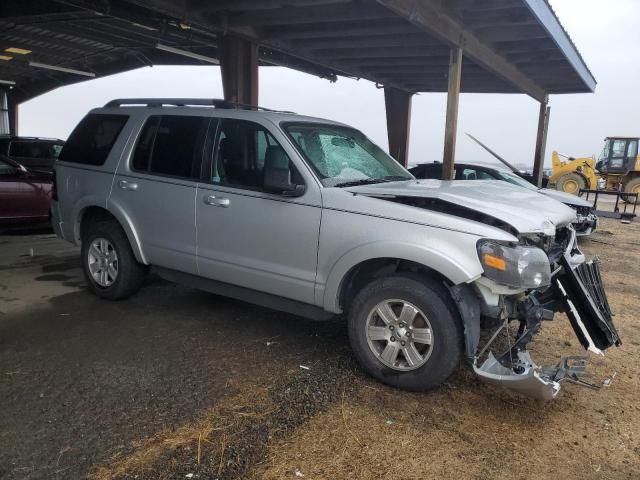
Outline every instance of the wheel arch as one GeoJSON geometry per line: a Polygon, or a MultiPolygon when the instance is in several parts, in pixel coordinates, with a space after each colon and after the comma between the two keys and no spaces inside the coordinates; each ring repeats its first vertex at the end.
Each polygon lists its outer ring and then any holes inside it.
{"type": "Polygon", "coordinates": [[[465,262],[460,259],[455,259],[439,251],[420,245],[413,245],[401,243],[380,242],[364,245],[352,250],[340,258],[333,266],[328,276],[324,291],[323,305],[326,310],[335,313],[342,313],[349,300],[349,295],[357,293],[357,288],[362,286],[362,279],[369,279],[389,273],[400,271],[416,271],[440,280],[448,286],[452,286],[471,281],[479,276],[482,272],[482,268],[477,258],[473,260],[469,259],[465,262]]]}
{"type": "Polygon", "coordinates": [[[411,272],[442,284],[446,289],[448,296],[452,303],[452,311],[463,330],[464,351],[467,362],[472,362],[480,340],[480,323],[481,309],[480,302],[472,287],[468,283],[453,284],[451,280],[432,268],[412,261],[386,257],[366,260],[351,268],[342,281],[338,301],[341,309],[346,310],[344,306],[348,304],[367,283],[376,278],[401,272],[411,272]]]}
{"type": "Polygon", "coordinates": [[[75,216],[76,221],[74,227],[74,237],[75,243],[79,245],[85,228],[94,220],[111,219],[117,222],[122,228],[130,244],[135,257],[138,262],[147,265],[148,263],[144,255],[138,235],[126,213],[119,209],[108,209],[102,206],[96,204],[88,203],[79,208],[75,216]]]}

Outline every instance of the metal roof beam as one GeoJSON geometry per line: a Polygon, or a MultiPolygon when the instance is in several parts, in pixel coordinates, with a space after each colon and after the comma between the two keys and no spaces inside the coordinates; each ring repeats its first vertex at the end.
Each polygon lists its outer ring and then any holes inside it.
{"type": "Polygon", "coordinates": [[[249,11],[260,10],[277,9],[288,6],[291,7],[298,7],[324,5],[329,5],[345,3],[349,3],[353,0],[257,0],[217,0],[202,8],[202,11],[208,13],[224,11],[249,11]]]}
{"type": "Polygon", "coordinates": [[[371,49],[385,47],[422,47],[426,49],[435,46],[441,45],[440,42],[426,38],[423,35],[417,34],[403,36],[395,35],[369,36],[364,37],[342,38],[314,39],[299,40],[291,43],[294,47],[299,46],[313,51],[315,50],[337,48],[369,48],[371,49]]]}
{"type": "Polygon", "coordinates": [[[547,33],[537,24],[532,25],[506,25],[499,28],[491,27],[484,27],[472,29],[473,34],[478,36],[483,41],[493,44],[493,43],[507,40],[508,41],[516,40],[529,41],[535,39],[543,39],[548,37],[547,33]]]}
{"type": "Polygon", "coordinates": [[[358,22],[354,23],[331,24],[320,27],[310,26],[276,28],[267,32],[270,38],[276,38],[280,40],[293,40],[337,38],[342,38],[377,35],[405,35],[413,33],[421,33],[420,30],[404,22],[400,23],[391,21],[385,21],[383,25],[373,21],[363,24],[358,22]]]}
{"type": "Polygon", "coordinates": [[[425,61],[432,57],[439,57],[448,58],[449,47],[390,47],[368,48],[359,48],[349,47],[333,48],[316,50],[316,54],[344,61],[361,59],[365,61],[372,59],[378,59],[383,60],[410,57],[420,57],[425,61]]]}
{"type": "Polygon", "coordinates": [[[458,9],[462,11],[466,10],[471,11],[482,11],[511,9],[520,5],[512,0],[446,0],[444,3],[447,9],[458,9]]]}
{"type": "Polygon", "coordinates": [[[469,32],[443,12],[438,3],[431,0],[423,0],[419,2],[412,0],[376,0],[381,4],[418,25],[450,45],[463,47],[465,55],[495,74],[511,83],[523,92],[540,101],[544,99],[546,94],[545,89],[522,72],[473,34],[469,32]]]}
{"type": "Polygon", "coordinates": [[[422,66],[436,66],[447,65],[448,56],[444,55],[440,55],[427,58],[423,57],[397,57],[375,58],[348,58],[338,59],[345,64],[353,64],[362,68],[379,67],[383,67],[422,66]]]}
{"type": "Polygon", "coordinates": [[[320,6],[293,8],[287,8],[259,11],[229,16],[227,24],[231,27],[245,26],[258,27],[284,25],[291,25],[312,24],[320,22],[343,22],[349,20],[359,21],[392,18],[389,12],[380,8],[371,8],[375,5],[369,4],[358,5],[350,4],[344,4],[332,7],[320,6]]]}

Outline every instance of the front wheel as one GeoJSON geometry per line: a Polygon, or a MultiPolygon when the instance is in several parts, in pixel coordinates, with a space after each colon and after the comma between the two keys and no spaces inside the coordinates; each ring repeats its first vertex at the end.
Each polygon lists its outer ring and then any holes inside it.
{"type": "Polygon", "coordinates": [[[428,278],[410,274],[398,274],[373,281],[359,292],[350,308],[348,322],[350,343],[360,363],[369,374],[384,383],[408,390],[426,390],[436,387],[446,380],[458,367],[462,355],[463,335],[459,320],[453,310],[453,301],[443,285],[428,278]]]}
{"type": "Polygon", "coordinates": [[[147,267],[137,262],[126,235],[119,224],[112,220],[91,222],[82,239],[81,254],[84,274],[90,289],[99,296],[111,300],[120,300],[128,297],[137,291],[141,286],[147,271],[147,267]]]}
{"type": "Polygon", "coordinates": [[[556,185],[557,190],[576,195],[580,196],[580,190],[586,188],[586,182],[584,178],[580,174],[572,172],[573,173],[568,173],[562,176],[557,180],[556,185]]]}
{"type": "MultiPolygon", "coordinates": [[[[631,180],[626,184],[625,189],[625,193],[634,193],[640,195],[640,177],[631,180]]],[[[635,203],[636,199],[634,198],[626,198],[626,202],[630,204],[635,203]]],[[[640,205],[640,198],[638,198],[638,202],[640,205]]]]}

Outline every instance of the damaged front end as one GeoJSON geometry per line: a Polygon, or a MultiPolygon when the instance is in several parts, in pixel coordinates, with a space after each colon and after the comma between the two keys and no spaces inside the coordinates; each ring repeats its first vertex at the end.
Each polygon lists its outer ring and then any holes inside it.
{"type": "Polygon", "coordinates": [[[598,223],[598,217],[595,210],[592,206],[578,206],[572,207],[576,212],[576,220],[573,224],[577,236],[588,236],[596,230],[598,223]]]}
{"type": "MultiPolygon", "coordinates": [[[[513,390],[537,399],[548,400],[555,398],[560,390],[561,383],[566,381],[590,388],[598,388],[608,385],[609,380],[598,384],[587,382],[586,364],[587,360],[585,356],[564,356],[555,367],[540,367],[533,361],[527,347],[540,330],[542,322],[553,319],[555,312],[565,312],[581,344],[589,351],[602,355],[604,350],[614,345],[618,346],[622,343],[612,321],[612,315],[603,285],[598,259],[587,262],[577,247],[576,234],[571,226],[559,230],[554,240],[544,239],[538,246],[547,254],[550,268],[548,281],[542,278],[540,288],[531,288],[517,294],[511,291],[509,285],[499,284],[483,278],[475,285],[484,304],[482,314],[485,326],[493,327],[493,333],[490,337],[471,359],[474,371],[483,381],[513,390]],[[501,334],[507,345],[497,341],[501,334]],[[517,328],[510,327],[516,322],[517,328]]],[[[500,267],[500,252],[487,257],[494,266],[500,267]]],[[[526,270],[527,265],[518,260],[518,271],[526,270]]]]}

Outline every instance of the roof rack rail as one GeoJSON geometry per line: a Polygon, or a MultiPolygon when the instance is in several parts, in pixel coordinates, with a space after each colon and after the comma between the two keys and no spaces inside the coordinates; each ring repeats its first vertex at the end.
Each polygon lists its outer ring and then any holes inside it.
{"type": "Polygon", "coordinates": [[[133,106],[159,107],[164,105],[179,106],[211,106],[215,108],[228,109],[240,109],[262,111],[284,113],[295,113],[288,111],[281,111],[258,106],[231,102],[221,99],[193,98],[122,98],[112,100],[105,104],[104,108],[112,107],[133,106]]]}
{"type": "Polygon", "coordinates": [[[112,100],[105,104],[105,108],[110,107],[130,106],[137,105],[151,107],[158,107],[163,105],[184,106],[212,106],[218,108],[228,108],[228,103],[221,99],[186,98],[123,98],[112,100]]]}

